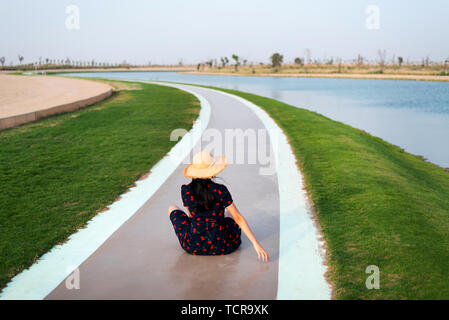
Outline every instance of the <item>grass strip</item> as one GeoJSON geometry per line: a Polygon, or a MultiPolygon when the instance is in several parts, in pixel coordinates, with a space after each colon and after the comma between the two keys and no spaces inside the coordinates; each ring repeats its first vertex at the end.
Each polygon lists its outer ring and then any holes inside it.
{"type": "Polygon", "coordinates": [[[310,196],[328,248],[329,277],[334,286],[336,299],[449,299],[449,172],[376,137],[345,124],[332,120],[314,112],[299,108],[268,98],[248,93],[213,87],[216,89],[242,97],[261,107],[272,117],[287,135],[299,165],[305,177],[305,183],[310,196]],[[380,289],[367,289],[365,282],[369,275],[365,268],[374,264],[380,269],[380,289]]]}
{"type": "Polygon", "coordinates": [[[190,129],[200,110],[199,101],[192,95],[174,88],[150,84],[107,81],[118,88],[111,98],[75,112],[61,114],[0,132],[0,289],[4,286],[12,277],[30,265],[55,245],[61,243],[130,187],[174,146],[175,142],[169,140],[171,131],[177,128],[190,129]]]}

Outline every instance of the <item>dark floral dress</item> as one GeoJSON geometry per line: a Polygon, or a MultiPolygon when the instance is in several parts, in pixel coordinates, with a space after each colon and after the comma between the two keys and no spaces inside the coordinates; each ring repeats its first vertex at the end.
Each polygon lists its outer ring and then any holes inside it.
{"type": "Polygon", "coordinates": [[[224,217],[225,208],[233,203],[231,195],[226,186],[212,182],[208,185],[215,198],[214,204],[212,209],[204,212],[196,212],[194,209],[194,198],[190,189],[190,185],[182,185],[181,190],[181,194],[184,206],[190,211],[191,218],[181,210],[173,210],[170,215],[170,219],[172,223],[181,246],[186,252],[195,255],[222,255],[231,253],[239,247],[241,243],[241,229],[231,217],[224,217]]]}

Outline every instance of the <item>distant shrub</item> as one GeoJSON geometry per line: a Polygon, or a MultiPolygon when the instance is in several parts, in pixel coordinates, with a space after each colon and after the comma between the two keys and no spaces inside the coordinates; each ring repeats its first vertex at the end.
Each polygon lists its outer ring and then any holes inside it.
{"type": "Polygon", "coordinates": [[[294,59],[294,63],[302,66],[303,64],[304,66],[304,60],[302,58],[298,57],[294,59]]]}

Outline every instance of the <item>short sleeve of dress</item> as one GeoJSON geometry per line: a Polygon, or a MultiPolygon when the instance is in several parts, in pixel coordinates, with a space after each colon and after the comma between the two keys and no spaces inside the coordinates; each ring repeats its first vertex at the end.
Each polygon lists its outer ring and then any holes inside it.
{"type": "Polygon", "coordinates": [[[222,187],[223,197],[223,201],[224,207],[227,207],[233,203],[233,200],[231,195],[227,187],[223,185],[222,187]]]}
{"type": "Polygon", "coordinates": [[[182,185],[181,190],[181,195],[183,202],[184,207],[189,208],[191,207],[192,203],[192,196],[187,185],[182,185]]]}

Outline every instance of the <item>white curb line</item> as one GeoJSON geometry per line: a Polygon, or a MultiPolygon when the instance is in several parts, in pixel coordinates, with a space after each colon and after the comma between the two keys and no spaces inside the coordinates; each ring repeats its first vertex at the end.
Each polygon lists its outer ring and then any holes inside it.
{"type": "Polygon", "coordinates": [[[331,299],[331,288],[325,277],[327,268],[324,262],[325,250],[317,229],[307,207],[307,197],[304,186],[303,178],[296,164],[296,159],[286,136],[276,123],[263,109],[249,101],[242,98],[222,91],[214,90],[214,91],[234,98],[250,108],[262,122],[268,131],[275,156],[279,190],[280,204],[280,239],[277,299],[311,299],[315,300],[322,299],[331,299]]]}
{"type": "MultiPolygon", "coordinates": [[[[277,300],[327,300],[331,299],[332,289],[325,276],[327,269],[324,260],[326,253],[324,246],[308,207],[308,201],[302,174],[298,168],[296,159],[286,136],[282,130],[277,124],[262,108],[243,98],[218,90],[196,86],[201,88],[234,98],[251,109],[261,121],[269,133],[271,143],[275,156],[280,202],[280,238],[277,300]]],[[[147,81],[151,83],[164,84],[154,81],[147,81]]]]}
{"type": "Polygon", "coordinates": [[[118,200],[106,208],[110,209],[100,213],[90,220],[84,228],[71,235],[64,244],[55,246],[28,269],[24,270],[13,278],[7,285],[0,294],[0,300],[9,299],[43,299],[57,287],[73,270],[79,266],[92,254],[124,223],[138,211],[144,204],[159,188],[188,155],[202,135],[209,122],[211,111],[209,103],[204,97],[192,91],[181,89],[197,97],[201,104],[200,113],[191,130],[171,149],[167,155],[151,169],[148,178],[136,182],[136,186],[131,188],[118,200]]]}
{"type": "MultiPolygon", "coordinates": [[[[175,87],[190,93],[197,97],[201,103],[200,115],[190,131],[171,149],[169,153],[152,168],[148,177],[140,181],[117,201],[110,205],[107,211],[100,213],[88,222],[87,226],[69,237],[64,244],[56,246],[28,269],[15,276],[0,295],[0,299],[43,299],[61,283],[73,269],[79,266],[94,252],[153,195],[190,152],[199,140],[209,122],[211,111],[208,101],[202,96],[193,91],[171,84],[152,81],[140,81],[175,87]]],[[[286,136],[271,117],[258,106],[240,97],[220,91],[206,88],[215,92],[232,97],[250,108],[262,122],[268,131],[276,159],[280,201],[280,243],[277,299],[331,299],[331,288],[324,276],[327,269],[324,263],[324,253],[323,244],[319,239],[319,234],[307,208],[307,198],[304,188],[303,178],[296,165],[296,160],[286,136]]],[[[138,83],[139,81],[126,79],[138,83]]]]}

